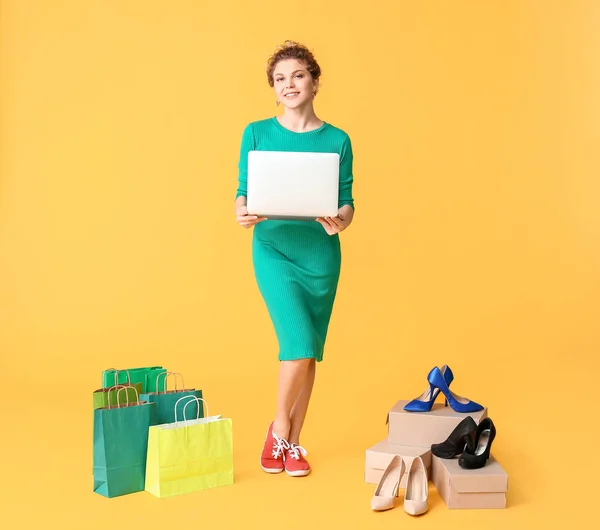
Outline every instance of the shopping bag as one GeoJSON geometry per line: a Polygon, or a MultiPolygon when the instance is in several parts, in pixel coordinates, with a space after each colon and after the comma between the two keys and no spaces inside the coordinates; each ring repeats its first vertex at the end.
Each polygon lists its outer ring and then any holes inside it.
{"type": "MultiPolygon", "coordinates": [[[[165,372],[158,375],[156,379],[165,378],[164,390],[155,392],[142,393],[139,400],[156,403],[158,424],[169,423],[175,423],[177,414],[182,418],[183,407],[188,405],[182,401],[178,407],[175,406],[182,397],[190,396],[200,398],[202,398],[202,390],[196,389],[186,389],[183,377],[180,373],[172,372],[165,372]],[[168,390],[167,378],[174,376],[175,386],[175,390],[168,390]],[[181,389],[178,388],[178,375],[181,380],[181,389]]],[[[202,406],[198,407],[198,402],[194,400],[189,402],[190,407],[188,411],[189,417],[193,417],[200,418],[204,416],[202,406]]],[[[159,386],[158,380],[155,386],[159,386]]]]}
{"type": "Polygon", "coordinates": [[[121,401],[128,393],[123,391],[128,387],[120,387],[117,391],[117,405],[96,409],[94,413],[94,492],[110,498],[144,490],[149,427],[156,424],[156,405],[152,403],[121,401]]]}
{"type": "MultiPolygon", "coordinates": [[[[149,432],[145,490],[158,497],[167,497],[233,484],[234,479],[233,458],[232,420],[218,416],[210,417],[206,407],[206,417],[187,421],[185,407],[182,421],[150,427],[149,432]]],[[[186,404],[201,401],[206,405],[203,399],[190,396],[179,399],[186,400],[186,404]]]]}
{"type": "MultiPolygon", "coordinates": [[[[164,387],[156,388],[156,376],[160,373],[166,372],[167,370],[160,366],[152,366],[148,367],[133,368],[125,370],[119,370],[119,372],[128,372],[132,384],[138,383],[142,383],[142,393],[153,392],[164,389],[164,387]]],[[[104,387],[108,387],[114,384],[123,384],[128,378],[120,376],[125,375],[120,373],[116,382],[113,382],[115,369],[104,370],[102,385],[104,387]]],[[[164,386],[164,379],[160,379],[159,383],[164,386]]]]}
{"type": "MultiPolygon", "coordinates": [[[[93,392],[93,409],[104,407],[117,404],[117,395],[118,389],[115,388],[118,378],[118,373],[123,370],[116,370],[114,373],[114,382],[110,385],[93,392]]],[[[136,396],[142,393],[142,384],[140,383],[131,384],[131,378],[127,372],[127,380],[122,386],[127,386],[127,401],[136,401],[136,396]]]]}

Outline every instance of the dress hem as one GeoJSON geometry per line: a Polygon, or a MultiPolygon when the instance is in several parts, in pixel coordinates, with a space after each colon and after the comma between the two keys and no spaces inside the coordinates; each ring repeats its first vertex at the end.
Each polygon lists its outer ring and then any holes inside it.
{"type": "Polygon", "coordinates": [[[301,354],[290,356],[283,356],[279,353],[278,358],[279,361],[292,361],[306,359],[314,359],[318,362],[322,362],[323,358],[323,355],[309,354],[301,354]]]}

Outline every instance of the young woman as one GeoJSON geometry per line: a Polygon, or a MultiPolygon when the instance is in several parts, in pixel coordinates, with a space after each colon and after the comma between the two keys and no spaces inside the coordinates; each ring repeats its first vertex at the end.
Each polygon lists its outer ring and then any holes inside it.
{"type": "Polygon", "coordinates": [[[235,209],[238,224],[246,228],[254,227],[252,253],[256,280],[267,307],[278,339],[280,364],[277,403],[274,421],[269,425],[261,458],[261,466],[267,473],[278,473],[284,470],[291,476],[306,476],[310,471],[306,450],[298,444],[315,378],[316,362],[322,361],[325,340],[336,293],[341,263],[341,252],[338,234],[350,225],[355,214],[352,193],[353,173],[353,154],[349,136],[342,130],[317,118],[313,103],[319,87],[320,68],[312,53],[303,45],[287,40],[268,61],[267,72],[269,85],[274,88],[277,106],[283,105],[283,115],[251,123],[243,131],[239,167],[239,185],[236,196],[235,209]],[[269,220],[248,214],[246,206],[248,153],[252,150],[315,152],[332,152],[340,154],[340,167],[338,215],[309,221],[269,220]]]}

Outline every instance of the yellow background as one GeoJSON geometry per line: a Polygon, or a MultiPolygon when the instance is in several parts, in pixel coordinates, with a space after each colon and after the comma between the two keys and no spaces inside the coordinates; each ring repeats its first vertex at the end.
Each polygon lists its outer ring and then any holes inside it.
{"type": "Polygon", "coordinates": [[[339,528],[460,527],[503,528],[523,521],[550,529],[582,520],[593,503],[595,442],[586,425],[593,418],[600,343],[600,149],[600,3],[593,0],[312,1],[296,3],[267,1],[1,0],[0,346],[2,385],[0,512],[15,528],[60,526],[67,529],[208,527],[339,528]],[[257,465],[265,430],[274,413],[277,367],[275,337],[254,281],[250,253],[251,232],[238,227],[232,217],[240,139],[244,124],[278,113],[263,67],[276,45],[289,37],[313,48],[324,72],[316,107],[318,116],[348,131],[354,143],[356,218],[343,239],[343,270],[328,341],[303,437],[315,473],[303,480],[263,474],[257,465]],[[236,485],[165,500],[144,493],[108,500],[91,493],[91,392],[99,387],[102,368],[162,364],[185,375],[187,385],[202,388],[213,412],[233,418],[236,462],[236,485]],[[448,511],[432,486],[429,513],[415,522],[401,508],[377,515],[368,508],[374,487],[363,483],[364,450],[386,436],[385,416],[396,400],[413,398],[425,389],[429,368],[448,363],[455,373],[454,391],[486,404],[499,430],[493,452],[510,474],[507,511],[448,511]]]}

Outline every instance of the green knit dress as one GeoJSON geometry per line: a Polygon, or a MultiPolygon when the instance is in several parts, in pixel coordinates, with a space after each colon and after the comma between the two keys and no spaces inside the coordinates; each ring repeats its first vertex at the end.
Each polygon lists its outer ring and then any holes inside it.
{"type": "MultiPolygon", "coordinates": [[[[279,344],[279,360],[284,361],[311,358],[322,361],[325,342],[337,288],[341,264],[341,252],[339,235],[329,236],[321,224],[315,221],[267,220],[254,226],[252,246],[252,255],[256,279],[275,329],[279,344]]],[[[248,152],[252,150],[338,153],[340,157],[339,207],[349,205],[354,208],[352,194],[353,174],[352,170],[353,156],[350,138],[344,131],[327,123],[312,131],[297,133],[285,128],[275,117],[251,123],[245,128],[242,138],[239,165],[239,184],[236,197],[247,196],[247,174],[248,152]]]]}

